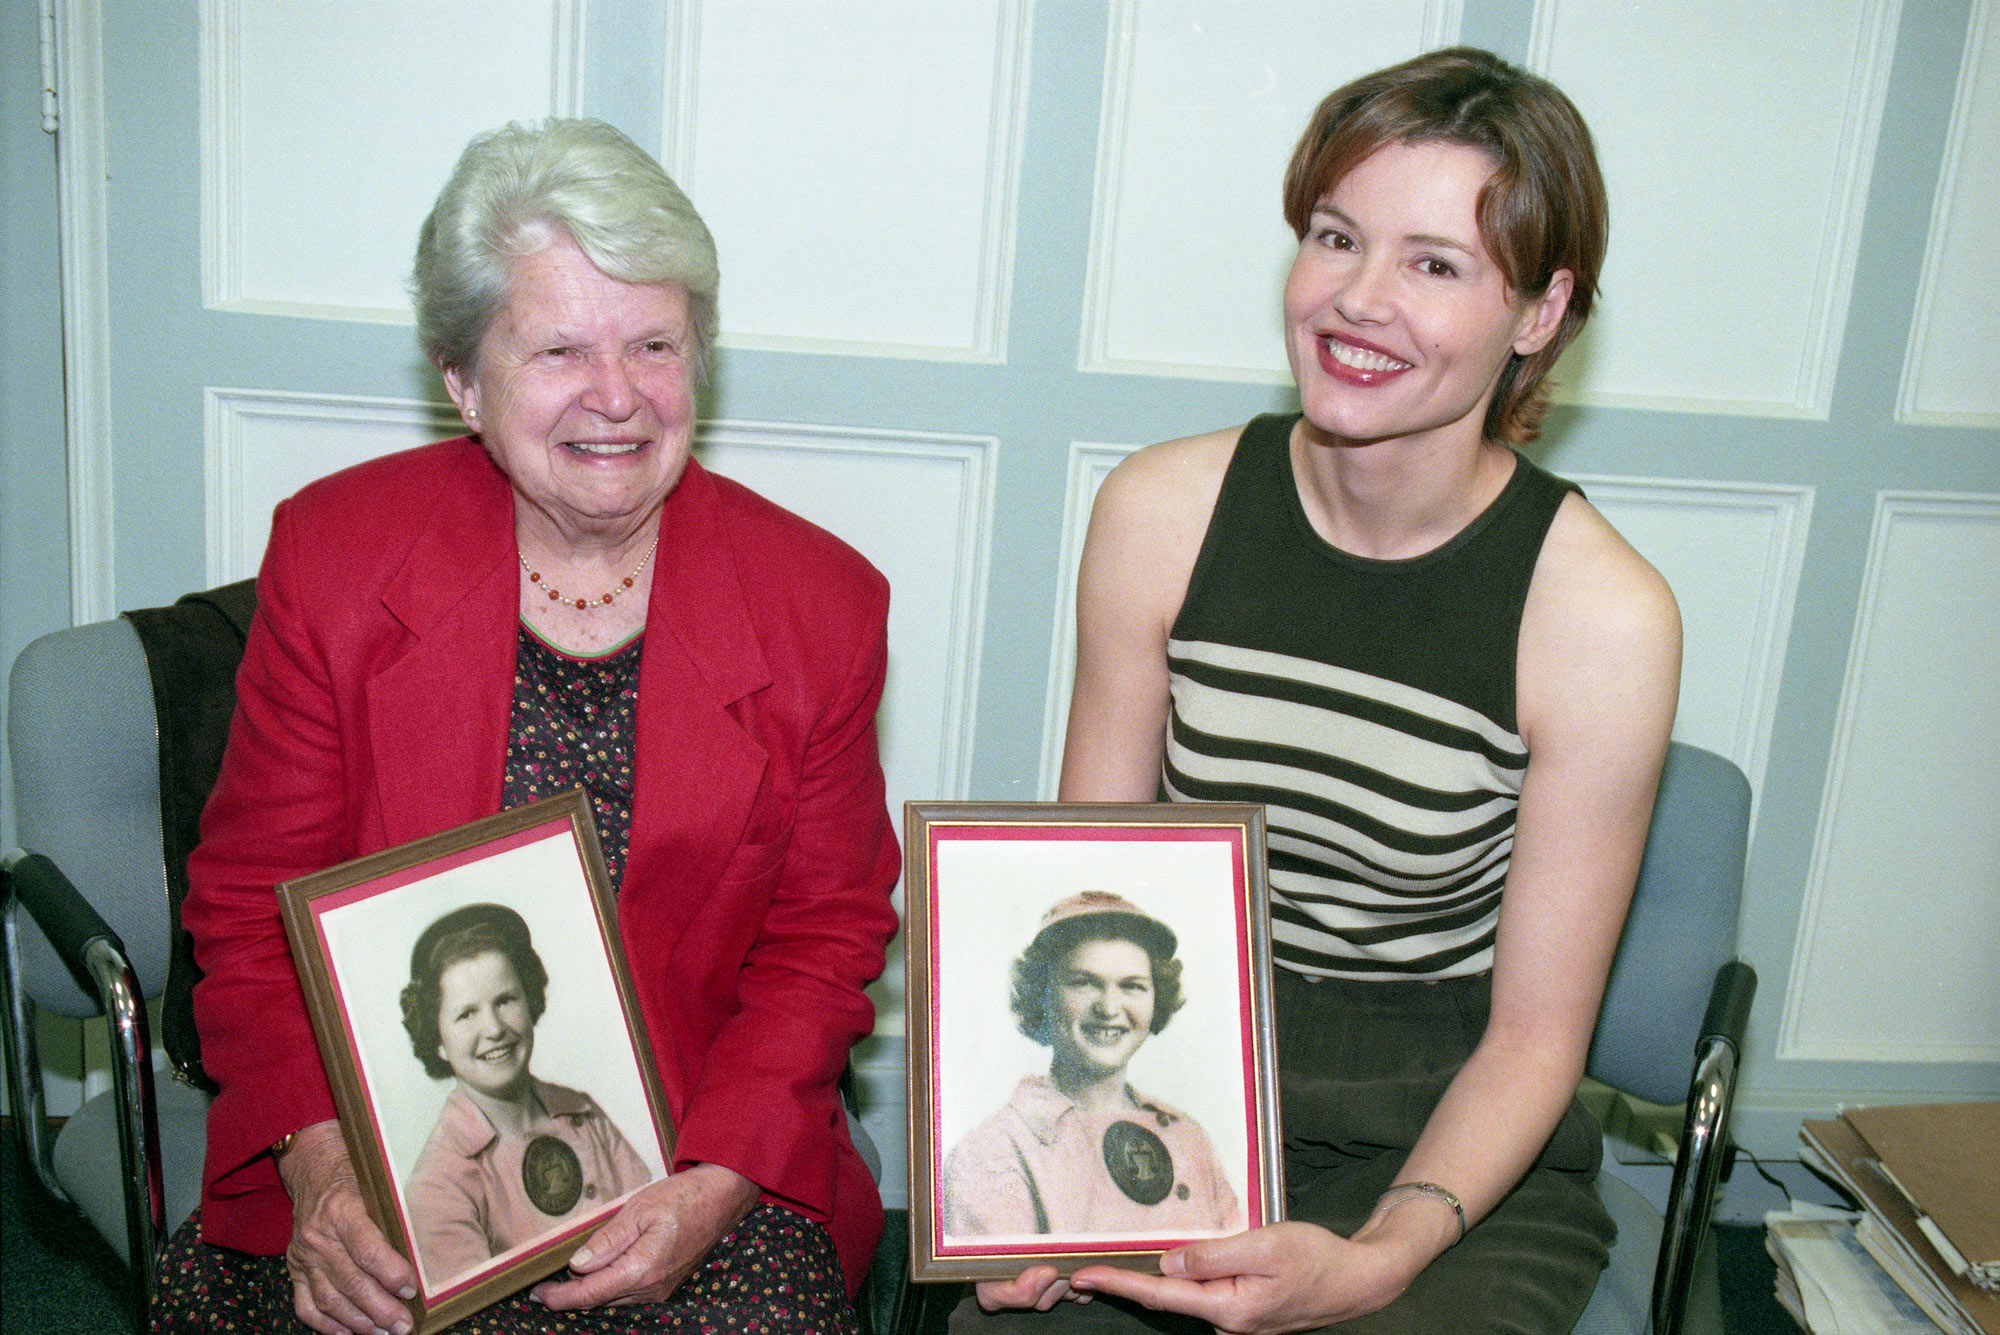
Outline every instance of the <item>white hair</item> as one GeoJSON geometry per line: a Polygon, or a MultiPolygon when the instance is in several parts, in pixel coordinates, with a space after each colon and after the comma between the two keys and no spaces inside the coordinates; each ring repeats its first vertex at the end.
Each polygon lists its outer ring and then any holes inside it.
{"type": "Polygon", "coordinates": [[[687,293],[692,331],[690,370],[696,384],[706,379],[715,329],[719,275],[713,237],[690,201],[653,158],[615,128],[599,120],[551,118],[538,124],[514,122],[470,140],[420,231],[411,285],[422,351],[438,368],[472,368],[486,330],[509,292],[513,259],[541,251],[565,234],[600,271],[615,279],[636,284],[678,286],[687,293]]]}

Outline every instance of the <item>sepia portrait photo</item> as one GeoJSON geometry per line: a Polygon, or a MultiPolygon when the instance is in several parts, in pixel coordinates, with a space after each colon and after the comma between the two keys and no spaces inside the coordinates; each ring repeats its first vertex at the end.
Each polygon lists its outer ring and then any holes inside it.
{"type": "Polygon", "coordinates": [[[913,1229],[918,1278],[1004,1277],[1039,1259],[1069,1270],[1098,1258],[1146,1265],[1169,1247],[1271,1221],[1279,1204],[1267,1013],[1268,967],[1263,939],[1261,809],[1250,807],[1115,808],[1021,804],[1005,807],[913,803],[909,834],[911,1020],[925,1031],[912,1039],[913,1229]]]}
{"type": "Polygon", "coordinates": [[[378,1221],[416,1264],[428,1330],[557,1269],[572,1246],[638,1188],[665,1175],[672,1150],[630,994],[586,811],[570,794],[281,887],[288,925],[346,1138],[378,1221]]]}

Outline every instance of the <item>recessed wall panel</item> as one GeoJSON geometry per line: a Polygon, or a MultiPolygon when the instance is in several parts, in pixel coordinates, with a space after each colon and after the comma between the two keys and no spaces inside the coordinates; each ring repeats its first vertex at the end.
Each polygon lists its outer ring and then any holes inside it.
{"type": "Polygon", "coordinates": [[[211,308],[406,323],[411,319],[405,287],[420,224],[470,135],[510,121],[574,113],[585,0],[345,0],[339,4],[293,1],[202,0],[203,302],[211,308]]]}
{"type": "Polygon", "coordinates": [[[1112,0],[1080,365],[1082,369],[1271,382],[1289,379],[1279,315],[1283,281],[1297,243],[1282,217],[1281,184],[1288,157],[1314,106],[1333,88],[1359,74],[1456,39],[1459,4],[1306,0],[1112,0]]]}
{"type": "Polygon", "coordinates": [[[1682,681],[1674,737],[1734,759],[1760,795],[1805,548],[1812,500],[1811,488],[1650,479],[1576,476],[1594,505],[1666,579],[1679,605],[1683,626],[1682,681]]]}
{"type": "Polygon", "coordinates": [[[2000,497],[1883,493],[1878,499],[1875,526],[1778,1043],[1780,1058],[1913,1062],[1992,1062],[2000,1057],[2000,821],[2000,694],[1993,681],[2000,643],[2000,497]]]}
{"type": "MultiPolygon", "coordinates": [[[[717,422],[703,429],[698,455],[706,465],[821,525],[858,549],[884,573],[893,588],[889,628],[890,674],[877,722],[890,809],[899,822],[905,800],[952,800],[967,797],[991,523],[992,480],[997,442],[984,437],[858,432],[836,428],[717,422]]],[[[872,991],[878,1006],[877,1035],[902,1033],[904,988],[899,946],[892,948],[888,970],[872,991]]]]}
{"type": "Polygon", "coordinates": [[[2000,232],[2000,10],[1989,0],[1975,0],[1936,201],[1898,407],[1900,420],[1955,426],[2000,426],[2000,288],[2000,249],[1992,241],[2000,232]]]}
{"type": "Polygon", "coordinates": [[[1541,0],[1536,10],[1531,63],[1571,95],[1591,127],[1607,181],[1612,219],[1601,306],[1557,371],[1562,396],[1572,401],[1789,417],[1824,417],[1828,411],[1899,12],[1899,0],[1776,0],[1750,7],[1727,0],[1610,6],[1573,0],[1541,0]]]}
{"type": "Polygon", "coordinates": [[[662,138],[669,164],[715,231],[722,264],[721,334],[730,345],[991,361],[1003,358],[1024,93],[1029,0],[874,0],[844,5],[684,0],[677,6],[662,138]]]}
{"type": "Polygon", "coordinates": [[[205,464],[207,507],[207,578],[212,586],[256,575],[268,539],[271,515],[276,504],[315,479],[366,460],[462,433],[465,428],[450,405],[400,399],[210,388],[205,393],[205,464]]]}

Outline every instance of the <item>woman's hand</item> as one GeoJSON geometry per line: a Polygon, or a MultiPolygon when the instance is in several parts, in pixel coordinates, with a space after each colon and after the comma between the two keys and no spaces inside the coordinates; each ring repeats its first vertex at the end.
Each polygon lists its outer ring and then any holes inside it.
{"type": "Polygon", "coordinates": [[[1380,1235],[1364,1240],[1344,1238],[1315,1224],[1281,1223],[1218,1239],[1199,1242],[1163,1255],[1158,1276],[1107,1266],[1085,1267],[1070,1278],[1075,1290],[1119,1295],[1151,1308],[1182,1313],[1210,1322],[1221,1335],[1270,1335],[1324,1326],[1379,1310],[1398,1297],[1427,1259],[1421,1248],[1414,1251],[1399,1238],[1380,1235]]]}
{"type": "Polygon", "coordinates": [[[664,1301],[706,1257],[718,1241],[748,1214],[760,1195],[756,1184],[720,1164],[697,1164],[641,1189],[570,1258],[569,1268],[578,1278],[538,1285],[532,1295],[551,1309],[563,1310],[664,1301]]]}
{"type": "Polygon", "coordinates": [[[1053,1265],[1036,1265],[1023,1272],[1012,1280],[979,1282],[975,1287],[976,1298],[982,1309],[988,1312],[1031,1308],[1045,1313],[1066,1298],[1080,1303],[1090,1301],[1090,1294],[1072,1290],[1070,1282],[1061,1278],[1053,1265]]]}
{"type": "Polygon", "coordinates": [[[324,1335],[367,1335],[384,1330],[403,1335],[411,1329],[410,1313],[401,1300],[416,1296],[416,1275],[409,1262],[393,1249],[366,1211],[337,1121],[325,1120],[300,1130],[277,1166],[293,1205],[294,1233],[285,1255],[298,1320],[324,1335]]]}

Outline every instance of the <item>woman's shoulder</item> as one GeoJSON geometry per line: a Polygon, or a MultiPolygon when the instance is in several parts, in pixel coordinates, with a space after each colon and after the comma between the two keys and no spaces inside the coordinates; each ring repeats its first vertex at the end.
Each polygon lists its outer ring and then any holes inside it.
{"type": "Polygon", "coordinates": [[[1068,1106],[1045,1076],[1030,1075],[1021,1080],[1003,1103],[965,1133],[953,1146],[947,1157],[961,1168],[991,1162],[997,1157],[1012,1157],[1014,1144],[1023,1135],[1046,1139],[1059,1112],[1068,1106]],[[1051,1096],[1061,1106],[1049,1107],[1051,1096]]]}
{"type": "Polygon", "coordinates": [[[739,569],[753,578],[761,572],[775,576],[780,586],[817,599],[842,586],[878,597],[887,597],[887,580],[856,548],[826,529],[735,480],[712,472],[692,460],[680,485],[708,498],[739,557],[739,569]]]}
{"type": "Polygon", "coordinates": [[[1613,716],[1657,726],[1662,738],[1673,714],[1681,662],[1681,623],[1676,600],[1666,581],[1580,493],[1566,496],[1549,529],[1531,581],[1521,621],[1517,693],[1522,732],[1533,748],[1566,728],[1613,716]]]}
{"type": "Polygon", "coordinates": [[[1120,462],[1107,477],[1099,493],[1100,502],[1136,509],[1167,510],[1210,509],[1245,427],[1236,426],[1157,443],[1137,449],[1120,462]]]}
{"type": "Polygon", "coordinates": [[[400,507],[427,512],[441,494],[463,488],[472,479],[484,478],[489,485],[501,478],[482,446],[469,436],[459,436],[363,461],[310,482],[285,504],[297,516],[312,517],[334,514],[349,522],[360,512],[393,512],[400,507]]]}
{"type": "Polygon", "coordinates": [[[1147,445],[1123,459],[1105,479],[1095,496],[1090,523],[1092,543],[1103,553],[1114,554],[1153,581],[1163,570],[1189,571],[1200,548],[1243,428],[1239,426],[1147,445]]]}
{"type": "Polygon", "coordinates": [[[584,1117],[600,1117],[604,1115],[600,1107],[588,1093],[531,1076],[535,1092],[545,1109],[553,1116],[584,1117]]]}
{"type": "Polygon", "coordinates": [[[1665,579],[1579,491],[1565,495],[1547,532],[1529,599],[1542,601],[1546,610],[1592,620],[1609,620],[1609,628],[1632,634],[1679,633],[1677,601],[1665,579]]]}

